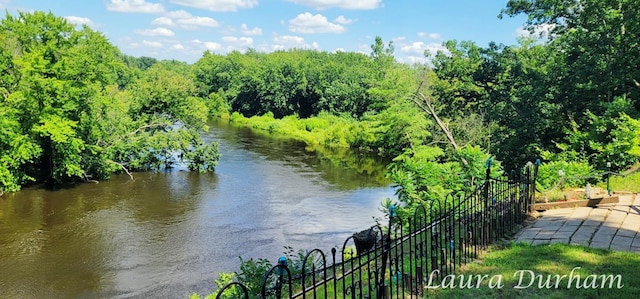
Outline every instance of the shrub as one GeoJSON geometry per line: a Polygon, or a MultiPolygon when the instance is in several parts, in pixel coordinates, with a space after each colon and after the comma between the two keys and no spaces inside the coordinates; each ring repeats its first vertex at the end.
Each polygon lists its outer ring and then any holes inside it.
{"type": "Polygon", "coordinates": [[[593,182],[597,177],[593,172],[592,166],[585,162],[577,162],[573,161],[569,162],[565,161],[554,161],[540,165],[538,172],[537,183],[540,190],[547,190],[568,187],[584,187],[587,182],[593,182]]]}

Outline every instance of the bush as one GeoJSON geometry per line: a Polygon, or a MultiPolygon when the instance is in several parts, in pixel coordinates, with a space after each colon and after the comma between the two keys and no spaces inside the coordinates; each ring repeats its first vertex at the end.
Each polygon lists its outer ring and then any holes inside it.
{"type": "Polygon", "coordinates": [[[538,171],[537,183],[540,190],[547,190],[568,187],[584,187],[587,182],[594,182],[598,177],[593,173],[593,169],[587,162],[580,162],[554,161],[540,165],[538,171]]]}

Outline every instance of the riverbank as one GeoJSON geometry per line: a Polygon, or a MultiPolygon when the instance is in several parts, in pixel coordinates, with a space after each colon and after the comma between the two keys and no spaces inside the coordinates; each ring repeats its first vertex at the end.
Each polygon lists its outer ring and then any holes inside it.
{"type": "Polygon", "coordinates": [[[284,136],[304,142],[308,146],[314,149],[319,147],[338,148],[355,148],[366,151],[372,151],[371,145],[376,144],[376,137],[372,129],[373,125],[372,122],[360,121],[348,116],[338,116],[323,112],[316,116],[302,119],[295,115],[286,116],[280,119],[275,119],[273,113],[269,113],[259,116],[246,117],[236,111],[228,116],[223,116],[223,118],[228,118],[233,125],[245,127],[266,132],[275,136],[284,136]]]}

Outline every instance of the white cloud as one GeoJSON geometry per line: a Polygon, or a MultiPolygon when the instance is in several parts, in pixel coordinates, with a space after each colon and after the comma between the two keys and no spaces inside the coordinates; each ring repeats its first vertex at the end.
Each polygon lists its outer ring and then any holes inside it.
{"type": "Polygon", "coordinates": [[[224,42],[239,46],[245,46],[243,47],[251,46],[253,43],[253,39],[250,37],[240,37],[240,38],[233,36],[225,36],[221,38],[224,42]]]}
{"type": "Polygon", "coordinates": [[[400,50],[403,53],[412,54],[416,54],[424,56],[425,51],[427,51],[433,55],[434,55],[439,51],[446,51],[446,48],[440,44],[436,43],[432,43],[426,44],[422,42],[413,42],[413,43],[401,47],[400,50]]]}
{"type": "Polygon", "coordinates": [[[418,34],[417,35],[422,38],[426,38],[438,40],[443,38],[442,37],[441,34],[437,33],[432,33],[418,32],[418,34]]]}
{"type": "Polygon", "coordinates": [[[198,27],[218,27],[219,23],[212,18],[208,17],[193,16],[189,12],[182,10],[173,11],[166,13],[166,16],[155,19],[151,24],[159,24],[161,23],[170,26],[178,25],[186,29],[194,29],[198,27]]]}
{"type": "Polygon", "coordinates": [[[335,19],[334,18],[334,22],[338,23],[339,24],[346,25],[351,24],[355,22],[355,20],[350,19],[346,19],[342,14],[335,19]]]}
{"type": "Polygon", "coordinates": [[[258,5],[258,0],[170,0],[170,2],[176,4],[191,7],[207,10],[214,11],[236,11],[239,9],[247,8],[251,8],[258,5]]]}
{"type": "Polygon", "coordinates": [[[253,38],[249,37],[224,36],[222,39],[226,47],[226,51],[229,52],[236,50],[238,50],[242,51],[247,49],[253,47],[253,38]]]}
{"type": "Polygon", "coordinates": [[[214,42],[204,42],[204,45],[207,50],[215,51],[218,50],[219,50],[223,47],[219,44],[214,42]]]}
{"type": "Polygon", "coordinates": [[[164,11],[164,5],[157,3],[150,3],[143,0],[110,0],[110,3],[106,4],[107,10],[112,11],[130,13],[159,13],[164,11]]]}
{"type": "Polygon", "coordinates": [[[171,47],[174,49],[179,50],[183,50],[184,48],[184,46],[182,44],[178,43],[179,44],[175,44],[171,47]]]}
{"type": "Polygon", "coordinates": [[[222,45],[218,43],[212,42],[203,42],[197,39],[196,39],[192,41],[193,43],[201,45],[207,50],[212,51],[217,51],[221,49],[222,49],[222,45]]]}
{"type": "Polygon", "coordinates": [[[160,48],[163,47],[163,44],[159,42],[143,40],[142,44],[148,46],[156,48],[160,48]]]}
{"type": "Polygon", "coordinates": [[[249,29],[247,25],[246,24],[242,24],[241,27],[242,33],[246,35],[262,35],[262,29],[258,27],[254,27],[253,29],[249,29]]]}
{"type": "Polygon", "coordinates": [[[288,0],[286,1],[311,7],[319,10],[331,8],[354,9],[354,10],[365,9],[374,9],[380,7],[382,3],[382,0],[288,0]]]}
{"type": "Polygon", "coordinates": [[[392,41],[395,43],[401,42],[407,39],[406,38],[405,36],[400,36],[398,37],[392,38],[392,41]]]}
{"type": "Polygon", "coordinates": [[[272,47],[273,50],[281,50],[295,48],[310,48],[310,46],[305,42],[304,38],[298,36],[282,35],[275,35],[271,40],[275,43],[272,47]]]}
{"type": "Polygon", "coordinates": [[[345,49],[341,48],[336,48],[334,51],[334,53],[341,52],[346,52],[345,49]]]}
{"type": "Polygon", "coordinates": [[[313,49],[319,50],[320,48],[319,44],[318,43],[314,41],[311,46],[313,49]]]}
{"type": "Polygon", "coordinates": [[[63,17],[70,23],[76,25],[84,25],[93,26],[94,24],[91,19],[83,17],[73,16],[65,16],[67,17],[63,17]]]}
{"type": "Polygon", "coordinates": [[[146,36],[174,36],[175,34],[174,32],[166,28],[162,27],[159,27],[154,29],[140,30],[135,30],[135,33],[146,36]]]}
{"type": "Polygon", "coordinates": [[[211,18],[207,17],[202,17],[197,16],[193,17],[175,20],[177,21],[175,22],[187,28],[200,27],[218,27],[219,25],[217,21],[211,18]]]}
{"type": "Polygon", "coordinates": [[[176,11],[171,11],[166,13],[165,15],[170,18],[189,18],[193,16],[188,12],[184,10],[178,10],[176,11]]]}
{"type": "Polygon", "coordinates": [[[302,33],[342,33],[346,31],[346,28],[341,25],[330,23],[327,18],[320,14],[313,15],[308,12],[304,13],[299,15],[295,18],[289,21],[289,30],[293,32],[302,33]]]}
{"type": "Polygon", "coordinates": [[[155,19],[150,23],[153,25],[159,25],[170,26],[174,26],[175,24],[172,20],[171,18],[165,17],[160,17],[155,19]]]}
{"type": "Polygon", "coordinates": [[[282,35],[278,35],[273,38],[274,42],[278,44],[295,45],[304,45],[305,41],[304,42],[304,38],[298,36],[282,35]]]}

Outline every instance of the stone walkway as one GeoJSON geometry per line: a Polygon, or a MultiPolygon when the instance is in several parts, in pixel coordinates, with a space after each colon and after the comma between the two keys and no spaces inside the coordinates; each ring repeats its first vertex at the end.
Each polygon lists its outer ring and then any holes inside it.
{"type": "Polygon", "coordinates": [[[530,224],[518,233],[515,237],[516,242],[525,242],[533,245],[542,244],[559,243],[583,245],[594,248],[599,248],[640,253],[640,194],[636,195],[619,195],[619,203],[600,205],[596,208],[585,207],[557,209],[545,211],[540,214],[536,221],[530,224]]]}

